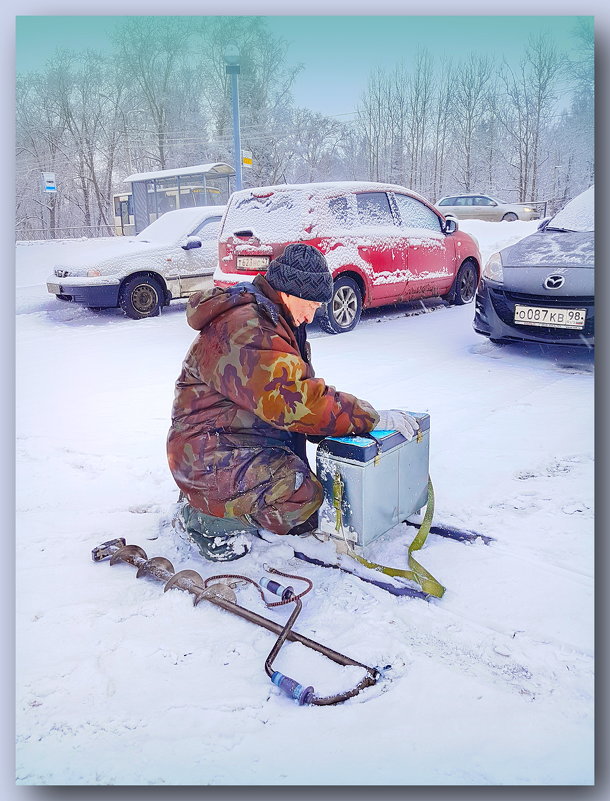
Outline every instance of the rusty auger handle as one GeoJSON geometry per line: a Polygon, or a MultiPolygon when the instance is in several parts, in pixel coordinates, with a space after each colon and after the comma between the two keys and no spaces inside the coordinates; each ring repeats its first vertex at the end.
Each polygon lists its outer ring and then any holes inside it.
{"type": "MultiPolygon", "coordinates": [[[[239,575],[203,577],[194,570],[182,570],[177,573],[171,562],[163,557],[154,557],[150,559],[142,548],[136,545],[126,545],[125,539],[118,538],[101,544],[92,550],[92,560],[98,562],[110,557],[110,565],[123,561],[137,568],[136,579],[145,576],[164,582],[164,591],[175,588],[187,591],[194,595],[193,602],[195,606],[203,599],[277,634],[278,638],[265,663],[265,670],[274,683],[300,704],[329,705],[340,703],[356,695],[362,690],[375,684],[380,676],[379,671],[342,654],[294,631],[292,627],[302,607],[300,598],[313,586],[308,579],[297,576],[288,576],[309,583],[309,589],[295,596],[292,587],[285,587],[275,582],[264,579],[260,585],[283,598],[278,604],[267,604],[273,606],[294,602],[296,606],[286,624],[282,626],[236,603],[236,597],[230,585],[212,582],[226,578],[253,584],[262,593],[258,584],[248,577],[239,575]],[[271,663],[286,640],[298,642],[343,666],[354,666],[363,668],[367,673],[356,686],[345,692],[326,697],[319,697],[314,694],[313,687],[304,687],[297,682],[271,668],[271,663]]],[[[267,568],[271,572],[287,576],[272,568],[267,568]]]]}

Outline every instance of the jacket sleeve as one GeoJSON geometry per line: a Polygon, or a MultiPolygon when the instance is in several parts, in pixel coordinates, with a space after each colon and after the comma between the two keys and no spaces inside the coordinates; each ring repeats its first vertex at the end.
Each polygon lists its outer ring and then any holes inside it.
{"type": "Polygon", "coordinates": [[[263,319],[257,320],[254,326],[251,318],[229,330],[226,325],[220,325],[199,349],[199,364],[202,378],[218,392],[277,428],[313,436],[338,436],[368,432],[374,428],[380,418],[370,404],[350,394],[338,391],[320,378],[313,377],[311,369],[296,350],[281,328],[263,319]]]}

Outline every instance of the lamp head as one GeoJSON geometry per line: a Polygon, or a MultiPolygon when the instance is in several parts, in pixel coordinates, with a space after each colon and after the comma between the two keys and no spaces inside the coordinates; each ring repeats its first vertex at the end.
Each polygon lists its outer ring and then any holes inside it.
{"type": "Polygon", "coordinates": [[[240,61],[240,52],[238,46],[232,42],[227,45],[224,51],[224,57],[226,64],[231,66],[235,66],[239,65],[240,61]]]}

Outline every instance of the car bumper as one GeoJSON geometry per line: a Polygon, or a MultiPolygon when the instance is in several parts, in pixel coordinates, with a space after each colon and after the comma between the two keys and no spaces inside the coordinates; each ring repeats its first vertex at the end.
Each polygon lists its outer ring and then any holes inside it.
{"type": "Polygon", "coordinates": [[[536,296],[512,292],[498,285],[492,285],[483,278],[479,284],[475,300],[475,314],[473,325],[475,331],[496,341],[506,342],[515,341],[530,341],[558,345],[583,346],[590,347],[594,345],[594,300],[590,297],[556,297],[536,296]],[[514,324],[515,304],[547,307],[568,308],[586,308],[586,316],[584,328],[580,330],[514,324]]]}
{"type": "Polygon", "coordinates": [[[105,278],[100,281],[88,278],[81,279],[76,277],[60,278],[53,276],[47,280],[47,290],[59,299],[83,304],[90,307],[105,308],[113,308],[118,306],[118,297],[120,283],[118,279],[105,278]]]}
{"type": "Polygon", "coordinates": [[[245,271],[237,273],[230,273],[222,271],[218,265],[214,270],[212,278],[214,286],[222,288],[226,288],[234,286],[239,283],[246,282],[252,282],[256,275],[265,273],[260,271],[245,271]]]}

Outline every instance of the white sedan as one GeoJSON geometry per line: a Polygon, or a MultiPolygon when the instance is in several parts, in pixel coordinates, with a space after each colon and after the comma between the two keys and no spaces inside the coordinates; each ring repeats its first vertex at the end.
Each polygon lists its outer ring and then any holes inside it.
{"type": "Polygon", "coordinates": [[[212,285],[211,277],[218,261],[217,239],[224,206],[206,206],[171,211],[164,214],[135,236],[98,242],[91,252],[93,256],[75,263],[55,265],[54,273],[47,281],[47,290],[61,300],[80,303],[92,309],[115,308],[120,306],[131,319],[140,319],[157,315],[160,309],[173,299],[187,297],[195,291],[212,285]]]}

